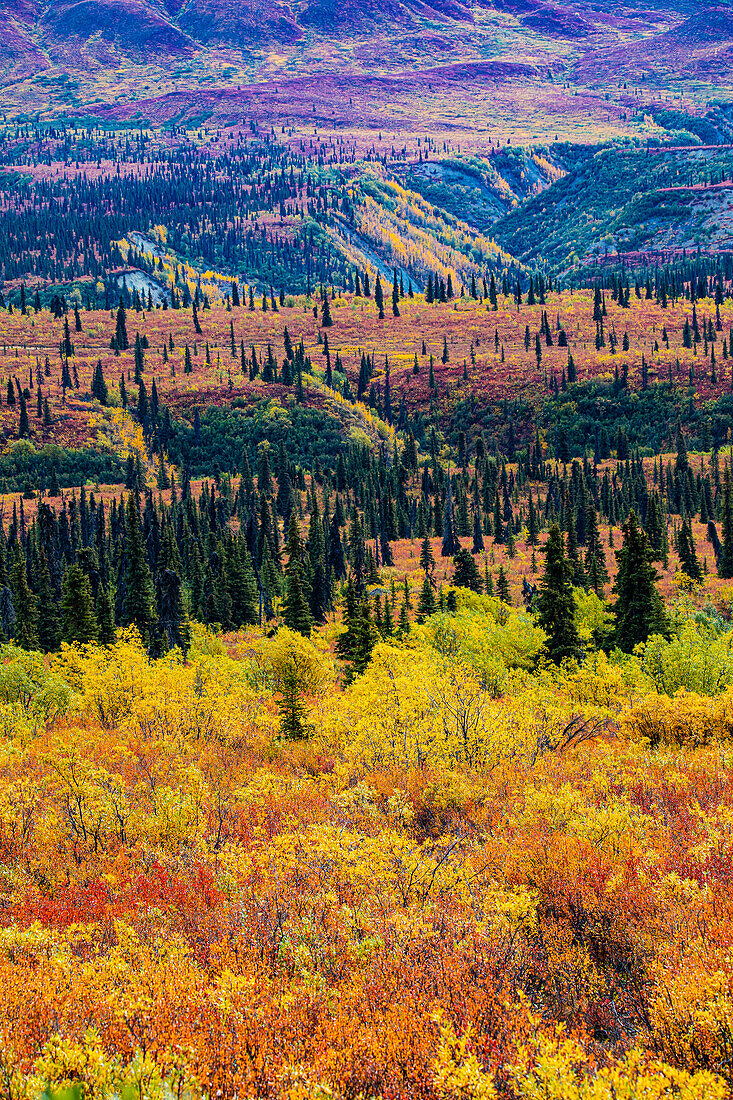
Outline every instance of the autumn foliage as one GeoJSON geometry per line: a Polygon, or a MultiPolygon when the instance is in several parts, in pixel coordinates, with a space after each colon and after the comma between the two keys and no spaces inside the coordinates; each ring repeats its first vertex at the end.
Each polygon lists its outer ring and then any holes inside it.
{"type": "Polygon", "coordinates": [[[196,626],[190,653],[149,661],[133,628],[109,648],[68,646],[47,660],[6,645],[0,655],[1,774],[0,1063],[4,1096],[20,1097],[75,1087],[85,1096],[540,1098],[727,1097],[733,1026],[730,881],[733,790],[728,773],[729,695],[659,694],[639,654],[553,669],[542,662],[543,634],[527,617],[490,598],[460,592],[457,614],[437,614],[399,643],[378,645],[366,673],[343,690],[327,637],[240,635],[230,646],[196,626]],[[311,735],[304,741],[284,740],[277,711],[284,667],[294,660],[311,735]],[[705,736],[679,734],[699,727],[707,703],[705,736]]]}

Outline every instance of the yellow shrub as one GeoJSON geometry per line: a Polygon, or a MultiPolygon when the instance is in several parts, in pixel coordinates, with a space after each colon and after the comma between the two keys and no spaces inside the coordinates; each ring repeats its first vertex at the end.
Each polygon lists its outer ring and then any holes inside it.
{"type": "Polygon", "coordinates": [[[278,693],[282,688],[283,680],[287,670],[294,668],[300,692],[305,695],[321,696],[335,683],[336,672],[333,660],[326,651],[321,639],[316,636],[313,640],[282,626],[273,637],[260,639],[252,647],[248,671],[252,685],[278,693]]]}
{"type": "Polygon", "coordinates": [[[712,698],[681,690],[671,698],[665,695],[648,696],[636,705],[624,719],[624,727],[631,738],[636,740],[647,739],[653,748],[660,745],[693,747],[733,737],[733,690],[712,698]]]}
{"type": "Polygon", "coordinates": [[[705,1071],[691,1074],[656,1061],[647,1061],[641,1051],[632,1051],[623,1059],[594,1073],[588,1066],[585,1050],[559,1026],[549,1033],[538,1029],[532,1042],[520,1050],[520,1062],[511,1068],[511,1079],[517,1096],[523,1100],[722,1100],[728,1094],[725,1084],[719,1077],[705,1071]]]}
{"type": "Polygon", "coordinates": [[[670,959],[660,970],[656,994],[651,1006],[650,1021],[656,1049],[666,1058],[679,1064],[704,1066],[727,1076],[733,1051],[733,992],[730,979],[730,958],[720,960],[724,969],[712,971],[694,965],[679,969],[679,957],[675,957],[675,965],[670,959]]]}
{"type": "Polygon", "coordinates": [[[471,1037],[469,1031],[459,1038],[450,1023],[445,1023],[441,1028],[438,1050],[434,1070],[433,1085],[438,1096],[447,1100],[492,1100],[497,1094],[490,1076],[483,1071],[475,1054],[468,1049],[471,1037]]]}

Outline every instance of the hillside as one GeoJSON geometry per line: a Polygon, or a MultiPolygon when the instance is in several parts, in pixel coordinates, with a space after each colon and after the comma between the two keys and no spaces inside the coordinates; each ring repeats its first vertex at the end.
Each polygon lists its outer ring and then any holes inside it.
{"type": "MultiPolygon", "coordinates": [[[[418,0],[353,0],[345,5],[337,5],[328,0],[296,0],[291,4],[266,5],[259,0],[251,0],[241,9],[234,11],[220,0],[190,0],[184,4],[162,5],[158,10],[183,30],[191,32],[198,42],[206,44],[216,40],[234,46],[242,46],[242,27],[249,26],[248,42],[264,44],[272,37],[283,45],[290,43],[307,28],[318,35],[357,38],[374,29],[398,34],[429,23],[461,24],[474,25],[489,5],[464,4],[457,0],[437,0],[431,4],[418,0]]],[[[597,36],[600,30],[599,9],[526,0],[501,0],[491,7],[529,30],[551,38],[571,40],[597,36]]],[[[67,37],[91,39],[100,32],[104,38],[110,29],[110,17],[104,4],[70,5],[64,0],[51,0],[38,8],[31,26],[40,18],[40,27],[51,43],[57,46],[67,37]],[[86,11],[86,22],[69,14],[68,8],[86,11]]],[[[126,0],[118,8],[119,22],[127,15],[130,19],[129,38],[125,45],[130,47],[136,33],[135,15],[140,16],[141,8],[126,0]]],[[[705,25],[705,19],[694,14],[685,21],[678,17],[679,35],[700,38],[694,27],[705,25]]],[[[615,13],[619,27],[635,26],[635,12],[621,9],[615,13]]],[[[153,9],[137,26],[140,47],[146,42],[146,26],[153,9]]],[[[175,42],[160,40],[152,48],[160,54],[175,48],[175,42]]],[[[655,17],[664,24],[675,23],[662,7],[655,17]]],[[[720,29],[717,22],[708,35],[708,41],[718,36],[720,29]]],[[[723,18],[723,8],[718,10],[718,23],[723,18]]]]}
{"type": "Polygon", "coordinates": [[[33,30],[39,15],[40,6],[31,0],[7,0],[0,7],[0,72],[12,73],[17,77],[28,77],[46,67],[48,62],[34,40],[33,30]]]}
{"type": "Polygon", "coordinates": [[[436,301],[398,290],[382,319],[374,295],[335,290],[233,303],[235,284],[171,259],[159,232],[158,303],[123,284],[116,305],[87,281],[44,304],[20,284],[0,304],[0,656],[0,851],[0,1056],[13,1066],[14,1089],[31,1100],[88,1091],[101,1099],[272,1100],[395,1100],[619,1100],[729,1100],[730,942],[733,503],[729,449],[733,420],[733,261],[710,274],[706,259],[660,272],[654,283],[558,292],[535,274],[515,298],[501,286],[436,301]]]}
{"type": "Polygon", "coordinates": [[[506,146],[487,157],[456,157],[392,166],[395,176],[428,201],[469,223],[478,230],[485,231],[510,210],[546,188],[565,171],[563,159],[548,157],[546,151],[506,146]]]}
{"type": "MultiPolygon", "coordinates": [[[[38,24],[42,39],[57,49],[62,40],[67,48],[94,38],[101,47],[114,46],[125,52],[145,57],[152,53],[176,56],[191,52],[193,44],[192,40],[153,6],[141,0],[127,0],[123,6],[111,0],[60,0],[47,8],[38,24]]],[[[103,60],[112,58],[102,53],[103,60]]]]}
{"type": "Polygon", "coordinates": [[[180,28],[202,45],[223,44],[236,47],[261,46],[269,42],[280,45],[294,43],[303,36],[303,30],[296,22],[291,7],[285,3],[262,3],[257,0],[251,0],[234,6],[222,3],[218,0],[197,0],[197,3],[186,3],[177,18],[180,28]]]}
{"type": "Polygon", "coordinates": [[[548,189],[496,222],[491,230],[497,242],[523,262],[544,262],[555,272],[576,273],[612,253],[635,253],[664,254],[711,247],[729,247],[733,239],[729,210],[733,173],[733,159],[728,149],[695,151],[694,146],[678,152],[661,149],[626,149],[619,147],[590,153],[548,189]]]}
{"type": "Polygon", "coordinates": [[[733,1100],[733,6],[711,0],[0,0],[0,1100],[733,1100]]]}
{"type": "MultiPolygon", "coordinates": [[[[309,71],[347,76],[404,73],[411,68],[493,60],[529,65],[545,85],[539,95],[551,117],[558,84],[573,84],[573,95],[602,78],[612,90],[609,100],[620,107],[622,97],[610,73],[637,84],[648,76],[651,90],[678,90],[678,73],[719,82],[727,73],[724,44],[729,39],[728,9],[723,6],[680,5],[614,6],[502,0],[494,4],[453,0],[356,0],[336,5],[327,0],[297,0],[268,4],[255,0],[233,7],[220,0],[190,0],[186,4],[95,0],[49,0],[44,5],[5,0],[0,11],[0,82],[13,88],[10,102],[21,109],[43,94],[43,86],[33,86],[33,76],[46,69],[53,80],[65,75],[79,81],[78,105],[103,102],[112,82],[117,103],[147,100],[154,89],[185,92],[193,101],[201,83],[240,92],[246,84],[273,76],[286,81],[309,71]],[[189,56],[197,58],[194,67],[176,66],[189,56]],[[114,75],[122,60],[125,71],[122,83],[114,75]]],[[[548,116],[534,135],[547,142],[557,125],[548,116]]]]}
{"type": "Polygon", "coordinates": [[[693,78],[710,82],[713,86],[729,81],[733,56],[733,22],[731,10],[727,4],[704,3],[690,5],[684,13],[687,17],[669,28],[656,28],[659,32],[624,46],[615,46],[589,50],[586,56],[578,59],[574,72],[575,77],[585,82],[596,83],[611,80],[638,81],[642,72],[651,75],[655,82],[678,81],[693,78]]]}

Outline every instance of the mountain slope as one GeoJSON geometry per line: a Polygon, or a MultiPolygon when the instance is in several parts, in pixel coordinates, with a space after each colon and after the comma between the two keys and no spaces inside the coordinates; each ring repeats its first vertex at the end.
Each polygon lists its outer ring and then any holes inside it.
{"type": "Polygon", "coordinates": [[[437,0],[433,3],[423,3],[417,0],[319,0],[306,0],[299,13],[300,24],[326,34],[339,33],[348,36],[365,32],[376,26],[403,29],[416,27],[423,18],[434,21],[455,20],[466,23],[474,23],[471,7],[454,0],[437,0]]]}
{"type": "Polygon", "coordinates": [[[710,150],[659,150],[607,148],[585,156],[567,174],[542,193],[496,222],[491,231],[498,244],[523,262],[546,264],[553,272],[569,273],[605,260],[607,255],[689,249],[730,243],[733,230],[729,209],[733,171],[733,154],[730,149],[710,150]]]}
{"type": "Polygon", "coordinates": [[[155,59],[184,54],[196,46],[226,46],[245,49],[295,45],[305,37],[316,47],[321,39],[362,40],[367,51],[375,34],[387,35],[399,53],[399,35],[444,27],[457,53],[475,57],[477,49],[490,48],[494,57],[504,28],[512,41],[526,29],[528,50],[562,51],[562,42],[583,53],[605,44],[613,50],[623,38],[624,46],[636,47],[635,39],[665,30],[709,47],[719,40],[729,12],[721,5],[708,10],[688,0],[668,4],[653,0],[642,13],[631,4],[623,7],[601,0],[592,3],[557,0],[244,0],[235,4],[227,0],[48,0],[41,6],[34,0],[0,0],[0,59],[8,66],[27,58],[31,65],[42,65],[39,41],[61,61],[66,50],[70,62],[79,43],[106,43],[123,52],[155,59]],[[479,37],[471,37],[475,27],[479,37]]]}
{"type": "Polygon", "coordinates": [[[144,0],[61,0],[48,8],[39,23],[39,28],[45,37],[56,43],[74,41],[89,43],[94,40],[115,45],[127,52],[148,54],[152,51],[170,55],[184,54],[192,51],[194,43],[181,29],[144,0]]]}
{"type": "Polygon", "coordinates": [[[281,43],[293,43],[303,36],[303,30],[297,25],[291,7],[280,0],[269,0],[268,4],[259,0],[242,0],[235,4],[223,3],[219,0],[196,0],[185,5],[178,18],[178,24],[189,35],[204,44],[224,44],[243,46],[269,41],[281,43]]]}
{"type": "Polygon", "coordinates": [[[39,6],[36,0],[0,0],[0,73],[14,74],[16,78],[47,68],[48,62],[33,40],[32,33],[39,16],[39,6]]]}
{"type": "Polygon", "coordinates": [[[658,33],[646,36],[637,41],[590,51],[579,59],[574,69],[575,78],[584,81],[598,82],[617,81],[622,78],[636,83],[641,73],[653,73],[657,79],[670,78],[677,81],[694,77],[714,82],[730,77],[733,72],[733,9],[723,4],[703,3],[695,6],[684,19],[658,33]]]}

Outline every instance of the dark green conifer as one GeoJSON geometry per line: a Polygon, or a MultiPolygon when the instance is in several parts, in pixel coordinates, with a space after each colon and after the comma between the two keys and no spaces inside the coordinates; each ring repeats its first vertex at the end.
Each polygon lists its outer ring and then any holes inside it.
{"type": "Polygon", "coordinates": [[[572,568],[566,557],[563,536],[557,524],[552,524],[543,550],[546,556],[545,567],[536,604],[539,623],[548,635],[546,646],[549,658],[558,665],[567,658],[580,656],[581,649],[575,621],[575,605],[571,581],[572,568]]]}
{"type": "Polygon", "coordinates": [[[384,309],[383,292],[379,274],[377,273],[374,296],[375,304],[377,307],[379,315],[379,320],[384,319],[384,309]]]}
{"type": "Polygon", "coordinates": [[[114,340],[117,351],[123,351],[129,349],[129,341],[126,326],[126,313],[123,301],[120,299],[116,319],[116,328],[114,340]]]}
{"type": "Polygon", "coordinates": [[[682,521],[678,538],[678,550],[681,570],[693,580],[698,582],[702,580],[702,572],[697,555],[690,519],[682,521]]]}
{"type": "Polygon", "coordinates": [[[434,614],[437,608],[435,596],[430,578],[426,574],[419,593],[416,615],[418,623],[424,622],[426,618],[434,614]]]}
{"type": "Polygon", "coordinates": [[[585,567],[588,585],[601,599],[604,595],[604,587],[610,578],[607,569],[604,548],[600,536],[595,508],[590,504],[586,511],[586,546],[585,567]]]}
{"type": "Polygon", "coordinates": [[[645,642],[651,634],[668,634],[668,622],[662,601],[656,586],[657,575],[652,563],[652,553],[646,534],[640,526],[636,514],[632,509],[623,528],[623,545],[617,553],[618,571],[614,586],[616,597],[614,608],[616,619],[614,641],[624,652],[631,652],[639,642],[645,642]]]}
{"type": "Polygon", "coordinates": [[[61,623],[63,640],[70,643],[86,644],[97,640],[99,632],[90,581],[77,563],[68,566],[63,576],[61,600],[61,623]]]}
{"type": "Polygon", "coordinates": [[[346,673],[347,682],[351,682],[357,676],[362,674],[369,664],[374,646],[379,640],[379,635],[372,621],[370,604],[366,596],[359,596],[353,581],[349,580],[346,591],[346,600],[344,612],[344,620],[345,630],[337,641],[337,654],[347,662],[346,673]]]}
{"type": "Polygon", "coordinates": [[[106,406],[109,400],[108,389],[104,378],[101,360],[98,360],[94,370],[91,390],[92,396],[98,400],[101,405],[106,406]]]}
{"type": "Polygon", "coordinates": [[[468,550],[462,549],[453,557],[454,569],[453,584],[457,587],[466,588],[478,593],[483,591],[483,583],[480,572],[473,556],[468,550]]]}
{"type": "Polygon", "coordinates": [[[27,402],[24,394],[21,392],[20,403],[19,426],[19,438],[27,438],[30,433],[29,421],[27,407],[27,402]]]}
{"type": "Polygon", "coordinates": [[[13,639],[18,646],[27,650],[35,650],[39,648],[38,624],[38,597],[31,591],[27,578],[26,562],[24,558],[18,557],[11,567],[9,573],[10,590],[12,594],[12,604],[15,614],[15,620],[13,628],[13,639]]]}
{"type": "Polygon", "coordinates": [[[730,468],[726,465],[724,475],[722,518],[722,547],[718,564],[718,570],[720,577],[728,579],[733,578],[733,492],[731,488],[730,468]]]}
{"type": "Polygon", "coordinates": [[[115,641],[114,601],[111,589],[107,587],[100,590],[96,608],[98,627],[98,640],[101,645],[112,645],[115,641]]]}
{"type": "Polygon", "coordinates": [[[285,591],[283,607],[283,622],[291,629],[306,636],[310,636],[313,620],[309,604],[310,586],[308,578],[303,547],[295,511],[291,513],[286,543],[287,563],[285,570],[285,591]]]}
{"type": "Polygon", "coordinates": [[[181,579],[176,571],[166,568],[160,572],[157,585],[157,595],[159,627],[167,649],[179,648],[185,655],[190,645],[190,626],[183,596],[181,579]]]}
{"type": "Polygon", "coordinates": [[[143,643],[147,643],[155,622],[155,591],[148,562],[142,527],[138,496],[132,492],[127,503],[125,515],[125,549],[124,594],[122,620],[125,624],[134,624],[140,633],[143,643]]]}
{"type": "Polygon", "coordinates": [[[280,731],[283,737],[293,740],[302,739],[308,735],[308,728],[306,720],[307,713],[302,697],[300,679],[295,659],[291,656],[286,661],[280,677],[280,699],[278,705],[280,721],[280,731]]]}
{"type": "Polygon", "coordinates": [[[45,652],[52,652],[58,648],[61,640],[61,625],[59,609],[51,584],[50,575],[46,557],[42,553],[39,572],[38,595],[38,636],[39,648],[45,652]]]}

